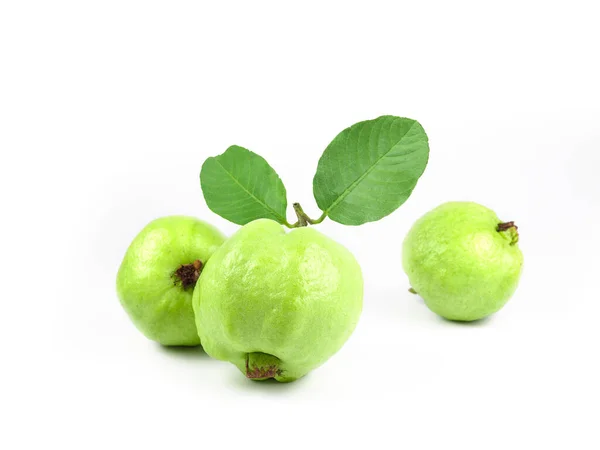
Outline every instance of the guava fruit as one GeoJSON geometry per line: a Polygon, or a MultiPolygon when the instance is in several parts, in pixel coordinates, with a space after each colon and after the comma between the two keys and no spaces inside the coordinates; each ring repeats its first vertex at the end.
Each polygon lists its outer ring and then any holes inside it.
{"type": "Polygon", "coordinates": [[[208,262],[194,292],[193,303],[198,331],[205,351],[214,358],[231,362],[250,379],[261,380],[271,378],[284,382],[296,380],[323,363],[339,350],[350,336],[358,322],[362,307],[363,283],[360,266],[347,249],[314,229],[306,227],[296,228],[286,234],[280,224],[268,219],[258,219],[242,227],[217,250],[208,262]]]}
{"type": "Polygon", "coordinates": [[[225,240],[224,236],[214,227],[193,217],[181,216],[168,216],[152,221],[134,238],[127,251],[119,269],[117,277],[117,291],[121,304],[137,328],[148,338],[167,346],[193,346],[201,343],[196,329],[192,301],[193,290],[206,262],[225,240]]]}
{"type": "Polygon", "coordinates": [[[432,210],[416,221],[404,240],[403,247],[403,266],[414,291],[419,294],[430,309],[444,318],[457,321],[474,321],[495,313],[503,307],[516,290],[522,270],[523,256],[517,244],[518,240],[517,226],[512,222],[502,222],[492,210],[473,202],[448,202],[432,210]]]}

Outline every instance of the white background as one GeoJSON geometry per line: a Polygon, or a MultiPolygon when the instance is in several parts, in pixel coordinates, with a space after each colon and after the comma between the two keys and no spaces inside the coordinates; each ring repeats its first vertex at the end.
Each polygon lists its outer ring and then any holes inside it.
{"type": "Polygon", "coordinates": [[[295,2],[106,1],[4,1],[0,7],[0,156],[2,264],[0,443],[2,449],[326,448],[487,449],[599,449],[599,319],[600,85],[598,12],[594,1],[295,2]],[[138,333],[120,307],[114,290],[116,272],[129,242],[148,221],[163,215],[188,214],[208,220],[230,235],[238,228],[207,210],[197,180],[202,161],[236,143],[262,154],[279,173],[287,188],[289,202],[300,201],[310,215],[319,216],[312,195],[312,178],[321,152],[341,129],[384,113],[417,118],[430,135],[430,164],[408,203],[382,221],[354,228],[326,221],[318,229],[346,245],[361,262],[366,283],[363,317],[347,345],[325,365],[294,384],[250,382],[228,363],[212,360],[197,350],[164,350],[138,333]],[[401,243],[411,224],[424,212],[448,200],[480,201],[519,226],[526,267],[519,290],[505,308],[489,320],[461,326],[438,318],[406,290],[409,285],[401,267],[401,243]]]}

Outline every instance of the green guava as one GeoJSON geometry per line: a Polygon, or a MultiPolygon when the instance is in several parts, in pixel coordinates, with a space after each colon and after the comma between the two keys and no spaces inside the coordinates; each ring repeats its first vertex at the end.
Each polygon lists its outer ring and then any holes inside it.
{"type": "Polygon", "coordinates": [[[157,219],[149,223],[134,239],[130,245],[120,266],[117,277],[117,291],[121,304],[137,328],[148,338],[167,346],[192,346],[201,344],[196,328],[192,302],[193,289],[209,257],[221,246],[225,238],[216,228],[193,217],[181,216],[170,216],[157,219]]]}
{"type": "Polygon", "coordinates": [[[347,249],[314,229],[305,227],[295,229],[286,234],[278,223],[267,219],[258,219],[244,226],[216,251],[207,264],[194,292],[193,303],[198,330],[205,351],[214,358],[231,362],[250,379],[261,380],[272,378],[284,382],[296,380],[325,362],[342,347],[357,325],[362,308],[363,284],[360,266],[347,249]]]}
{"type": "Polygon", "coordinates": [[[516,290],[522,270],[523,256],[518,246],[518,232],[514,222],[502,222],[492,210],[473,202],[450,202],[441,205],[426,214],[415,223],[405,238],[403,245],[403,266],[413,288],[423,299],[426,305],[434,312],[447,319],[459,321],[471,321],[480,319],[496,312],[502,308],[516,290]]]}

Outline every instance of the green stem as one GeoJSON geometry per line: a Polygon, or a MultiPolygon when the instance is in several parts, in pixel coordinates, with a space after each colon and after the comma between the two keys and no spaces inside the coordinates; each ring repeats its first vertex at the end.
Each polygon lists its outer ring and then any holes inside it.
{"type": "Polygon", "coordinates": [[[313,220],[309,223],[313,224],[313,225],[322,223],[327,216],[327,213],[325,212],[323,212],[321,216],[318,219],[314,220],[313,220]]]}
{"type": "Polygon", "coordinates": [[[297,226],[302,227],[307,226],[310,222],[308,221],[312,220],[306,215],[301,206],[299,203],[294,203],[293,206],[295,212],[298,218],[297,226]]]}
{"type": "Polygon", "coordinates": [[[283,224],[289,228],[295,228],[304,227],[309,225],[314,225],[319,224],[324,221],[327,216],[326,212],[323,212],[321,216],[317,219],[311,219],[303,210],[299,203],[294,203],[293,207],[298,219],[298,221],[293,224],[291,224],[285,220],[283,224]]]}

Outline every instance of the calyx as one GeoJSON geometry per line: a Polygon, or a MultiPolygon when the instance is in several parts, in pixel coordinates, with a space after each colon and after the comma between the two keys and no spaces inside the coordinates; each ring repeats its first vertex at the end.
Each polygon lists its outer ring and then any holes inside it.
{"type": "Polygon", "coordinates": [[[179,282],[183,288],[185,290],[191,287],[194,287],[196,283],[200,276],[203,266],[202,262],[199,260],[195,260],[193,263],[182,265],[174,272],[173,276],[176,284],[179,282]]]}

